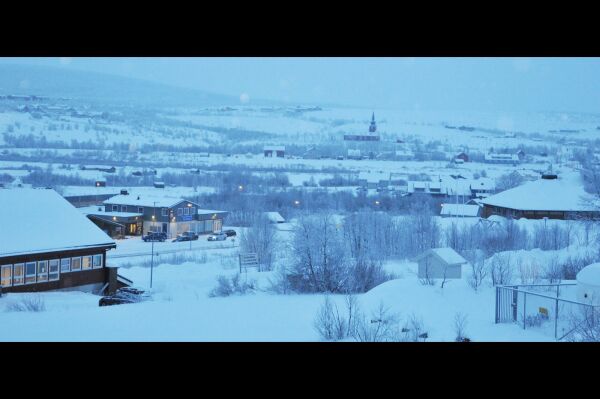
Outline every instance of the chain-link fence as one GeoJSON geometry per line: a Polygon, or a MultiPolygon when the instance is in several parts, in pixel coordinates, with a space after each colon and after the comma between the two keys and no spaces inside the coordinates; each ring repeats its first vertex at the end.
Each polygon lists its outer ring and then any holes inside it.
{"type": "Polygon", "coordinates": [[[600,317],[593,318],[600,312],[600,307],[576,301],[576,294],[577,284],[573,283],[496,286],[495,323],[501,323],[512,322],[520,325],[524,329],[534,329],[546,335],[552,336],[557,340],[574,340],[582,335],[589,336],[594,336],[594,328],[600,330],[600,317]]]}

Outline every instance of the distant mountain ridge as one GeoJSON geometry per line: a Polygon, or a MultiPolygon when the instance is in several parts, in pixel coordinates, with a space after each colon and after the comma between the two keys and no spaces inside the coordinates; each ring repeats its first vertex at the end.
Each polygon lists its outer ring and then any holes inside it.
{"type": "MultiPolygon", "coordinates": [[[[0,66],[0,95],[34,95],[55,98],[59,97],[96,103],[102,103],[118,105],[163,106],[217,106],[236,105],[240,104],[240,99],[233,96],[205,92],[200,90],[180,88],[144,80],[86,71],[40,66],[6,64],[0,66]]],[[[279,104],[275,101],[260,100],[251,100],[254,105],[279,104]]]]}

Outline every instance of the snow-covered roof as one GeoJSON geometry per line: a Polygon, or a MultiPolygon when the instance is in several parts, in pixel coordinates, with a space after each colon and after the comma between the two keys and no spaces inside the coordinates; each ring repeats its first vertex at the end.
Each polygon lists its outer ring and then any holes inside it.
{"type": "Polygon", "coordinates": [[[213,214],[226,213],[227,211],[216,210],[204,209],[198,209],[197,212],[197,214],[204,215],[209,214],[213,214]]]}
{"type": "Polygon", "coordinates": [[[267,217],[269,221],[276,223],[284,223],[285,221],[285,219],[281,216],[279,212],[264,212],[265,216],[267,217]]]}
{"type": "Polygon", "coordinates": [[[491,196],[481,201],[486,205],[520,210],[559,211],[592,211],[597,209],[590,203],[592,197],[584,191],[582,183],[574,175],[567,178],[549,179],[541,179],[527,183],[491,196]]]}
{"type": "Polygon", "coordinates": [[[116,216],[117,217],[130,217],[143,216],[143,213],[123,212],[119,212],[105,211],[103,206],[89,206],[85,207],[78,208],[76,209],[85,215],[109,216],[110,217],[116,216]]]}
{"type": "Polygon", "coordinates": [[[446,203],[442,204],[441,213],[442,216],[460,216],[475,217],[479,216],[480,207],[478,205],[456,204],[446,203]]]}
{"type": "Polygon", "coordinates": [[[6,189],[0,191],[1,214],[0,243],[0,257],[26,254],[67,250],[110,245],[115,245],[114,241],[92,222],[81,212],[52,189],[6,189]]]}
{"type": "Polygon", "coordinates": [[[595,263],[587,266],[582,269],[577,273],[576,278],[577,282],[583,284],[591,285],[600,286],[600,263],[595,263]]]}
{"type": "Polygon", "coordinates": [[[133,192],[125,196],[121,194],[112,197],[103,202],[105,204],[128,205],[147,207],[172,207],[185,200],[183,198],[177,197],[142,194],[137,194],[133,192]]]}
{"type": "Polygon", "coordinates": [[[455,265],[467,263],[465,259],[453,249],[449,247],[444,248],[436,248],[430,249],[422,254],[413,259],[416,261],[418,261],[428,256],[433,255],[437,257],[441,260],[448,265],[455,265]]]}

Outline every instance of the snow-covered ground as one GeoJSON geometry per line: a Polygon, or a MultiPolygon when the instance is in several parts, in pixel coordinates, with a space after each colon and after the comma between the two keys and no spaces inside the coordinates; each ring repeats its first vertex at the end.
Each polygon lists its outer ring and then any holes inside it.
{"type": "MultiPolygon", "coordinates": [[[[268,291],[271,272],[247,271],[241,277],[256,280],[259,290],[252,294],[219,298],[208,297],[219,275],[232,275],[239,272],[236,262],[222,262],[226,254],[210,253],[205,263],[191,262],[176,265],[160,264],[153,269],[152,301],[142,303],[98,308],[98,296],[81,292],[47,292],[36,294],[8,294],[0,298],[0,341],[317,341],[319,337],[313,325],[316,313],[324,301],[325,295],[276,294],[268,291]],[[11,312],[6,308],[12,303],[31,296],[40,296],[47,310],[41,312],[11,312]]],[[[494,324],[494,289],[486,287],[476,292],[467,285],[465,280],[450,281],[444,288],[422,285],[415,275],[415,263],[391,262],[385,266],[399,277],[358,296],[359,307],[368,315],[382,303],[402,319],[415,315],[422,319],[430,341],[454,341],[453,321],[457,311],[468,316],[467,334],[475,341],[551,341],[552,337],[533,330],[523,330],[514,324],[494,324]]],[[[140,266],[120,269],[119,273],[135,282],[136,286],[149,288],[150,268],[140,266]]],[[[335,295],[330,297],[342,308],[345,297],[335,295]]]]}

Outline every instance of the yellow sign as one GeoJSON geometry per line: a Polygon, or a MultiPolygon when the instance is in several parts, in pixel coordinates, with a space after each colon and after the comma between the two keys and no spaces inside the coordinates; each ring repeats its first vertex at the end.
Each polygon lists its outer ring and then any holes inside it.
{"type": "Polygon", "coordinates": [[[545,316],[546,317],[548,317],[548,312],[547,308],[541,307],[539,307],[539,313],[545,316]]]}

